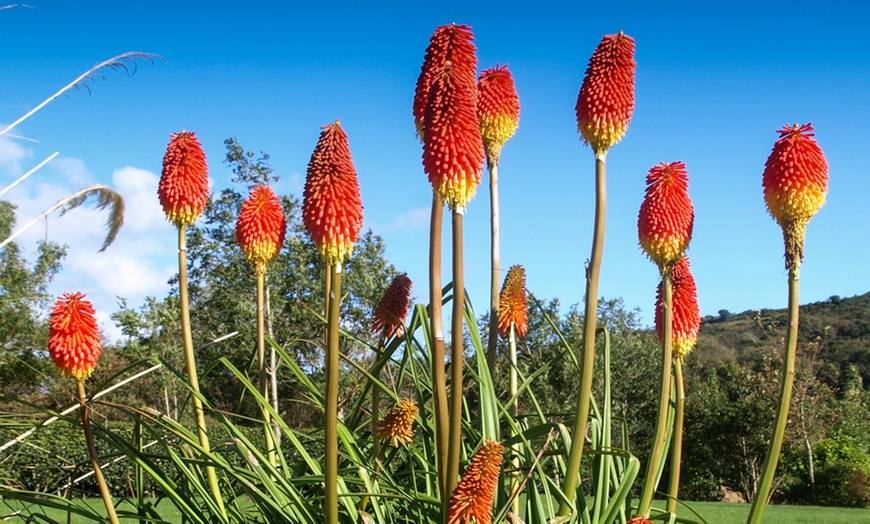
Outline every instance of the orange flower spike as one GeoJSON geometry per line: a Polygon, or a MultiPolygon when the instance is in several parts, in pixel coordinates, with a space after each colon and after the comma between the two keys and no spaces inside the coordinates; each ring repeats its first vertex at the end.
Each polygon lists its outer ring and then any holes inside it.
{"type": "Polygon", "coordinates": [[[780,136],[766,162],[763,177],[764,198],[768,211],[783,229],[786,245],[786,264],[790,267],[792,261],[800,262],[803,258],[803,248],[806,225],[824,204],[828,185],[828,164],[820,147],[814,138],[813,128],[811,124],[787,126],[779,130],[780,136]]]}
{"type": "Polygon", "coordinates": [[[95,368],[102,349],[100,335],[95,316],[95,311],[90,301],[86,300],[82,292],[66,293],[58,298],[51,311],[49,338],[48,344],[50,356],[63,374],[72,376],[79,380],[86,380],[95,368]]]}
{"type": "Polygon", "coordinates": [[[324,127],[309,163],[303,195],[302,219],[306,230],[315,242],[327,263],[333,264],[341,262],[345,256],[350,256],[354,244],[358,238],[363,219],[363,211],[357,174],[352,161],[347,136],[340,125],[340,120],[324,127]]]}
{"type": "Polygon", "coordinates": [[[476,60],[473,55],[456,63],[450,62],[435,79],[430,89],[424,125],[423,164],[429,180],[433,187],[452,210],[464,209],[475,193],[480,182],[485,155],[477,117],[477,86],[473,76],[476,60]]]}
{"type": "Polygon", "coordinates": [[[639,515],[634,517],[628,521],[627,520],[627,524],[652,524],[652,521],[644,517],[639,515]]]}
{"type": "Polygon", "coordinates": [[[476,524],[492,524],[492,507],[502,463],[504,447],[501,443],[491,440],[486,440],[470,461],[466,470],[459,483],[453,492],[449,501],[448,524],[467,524],[473,521],[476,524]]]}
{"type": "Polygon", "coordinates": [[[402,336],[404,329],[404,323],[407,317],[412,283],[405,272],[396,276],[376,307],[373,317],[372,328],[372,333],[382,333],[385,339],[402,336]]]}
{"type": "Polygon", "coordinates": [[[191,225],[203,212],[209,197],[208,172],[205,154],[194,132],[181,131],[170,135],[170,141],[164,156],[162,173],[158,188],[158,196],[167,219],[180,228],[191,225]]]}
{"type": "Polygon", "coordinates": [[[476,70],[475,48],[471,28],[465,25],[458,25],[454,23],[438,27],[430,39],[430,43],[426,50],[424,61],[416,85],[413,106],[413,113],[418,137],[422,140],[424,135],[424,124],[430,89],[437,76],[442,72],[448,62],[455,66],[459,65],[462,70],[471,75],[471,80],[473,83],[476,70]]]}
{"type": "MultiPolygon", "coordinates": [[[[673,354],[677,357],[685,357],[694,347],[697,341],[700,327],[700,313],[698,304],[696,284],[690,269],[688,258],[684,256],[677,261],[672,270],[672,296],[673,318],[672,343],[673,354]]],[[[662,337],[663,303],[662,286],[660,282],[657,293],[655,320],[656,332],[660,341],[662,337]]]]}
{"type": "Polygon", "coordinates": [[[394,447],[398,447],[399,443],[410,444],[413,439],[413,432],[412,427],[419,410],[415,401],[406,399],[401,401],[388,412],[384,419],[378,423],[378,436],[383,439],[390,440],[394,447]]]}
{"type": "Polygon", "coordinates": [[[646,179],[647,186],[646,193],[639,212],[638,225],[639,243],[652,261],[658,265],[662,274],[680,258],[688,247],[692,235],[694,215],[693,205],[688,194],[688,177],[685,164],[681,162],[673,162],[669,164],[662,163],[652,168],[649,172],[646,179]]]}
{"type": "Polygon", "coordinates": [[[498,165],[500,153],[503,146],[515,133],[519,124],[519,113],[520,109],[518,97],[512,76],[506,65],[501,67],[497,66],[483,71],[478,82],[478,116],[481,134],[487,158],[490,165],[498,165]]]}
{"type": "Polygon", "coordinates": [[[240,247],[246,259],[254,268],[258,275],[265,274],[267,264],[276,257],[283,244],[286,233],[286,221],[282,205],[280,201],[271,188],[267,186],[258,186],[253,188],[247,200],[243,202],[236,226],[236,236],[240,247]]]}
{"type": "Polygon", "coordinates": [[[618,34],[604,36],[590,59],[575,107],[579,131],[583,141],[592,147],[596,155],[603,154],[619,141],[625,135],[633,112],[635,101],[634,87],[635,83],[634,39],[620,31],[618,34]]]}
{"type": "Polygon", "coordinates": [[[525,269],[519,265],[510,266],[501,290],[499,304],[498,326],[500,335],[504,337],[509,336],[511,323],[515,326],[516,336],[524,337],[528,328],[528,308],[525,284],[525,269]]]}

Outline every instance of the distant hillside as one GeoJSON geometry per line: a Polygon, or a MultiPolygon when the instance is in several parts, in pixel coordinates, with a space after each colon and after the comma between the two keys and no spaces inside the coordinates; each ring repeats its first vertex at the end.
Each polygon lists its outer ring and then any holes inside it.
{"type": "MultiPolygon", "coordinates": [[[[859,375],[865,388],[870,387],[870,293],[849,298],[832,296],[829,300],[801,306],[799,328],[799,356],[811,356],[815,353],[821,365],[820,378],[838,391],[845,382],[857,380],[859,375]]],[[[702,361],[714,363],[729,360],[745,361],[771,347],[781,349],[784,345],[786,309],[762,309],[733,313],[723,309],[718,316],[708,316],[703,318],[696,352],[702,361]]]]}

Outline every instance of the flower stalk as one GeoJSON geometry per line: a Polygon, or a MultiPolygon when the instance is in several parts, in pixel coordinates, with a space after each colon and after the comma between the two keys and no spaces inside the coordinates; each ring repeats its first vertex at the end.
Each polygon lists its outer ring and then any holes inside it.
{"type": "Polygon", "coordinates": [[[90,410],[85,391],[83,379],[77,379],[77,390],[81,406],[82,422],[91,463],[98,485],[101,497],[104,503],[110,522],[114,524],[119,524],[118,517],[114,507],[112,498],[100,466],[90,422],[90,410]]]}

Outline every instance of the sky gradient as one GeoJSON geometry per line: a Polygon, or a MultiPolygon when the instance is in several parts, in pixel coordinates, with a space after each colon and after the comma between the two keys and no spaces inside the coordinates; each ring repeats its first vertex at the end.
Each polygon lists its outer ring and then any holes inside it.
{"type": "MultiPolygon", "coordinates": [[[[650,324],[659,272],[638,247],[636,223],[647,171],[659,162],[685,161],[696,215],[693,241],[688,252],[697,282],[702,315],[786,306],[786,282],[781,231],[765,210],[760,182],[765,161],[783,125],[812,122],[831,169],[828,202],[809,225],[801,285],[801,303],[870,292],[867,272],[870,177],[870,47],[865,43],[870,7],[860,2],[721,3],[681,2],[550,2],[531,8],[525,3],[497,2],[89,2],[40,1],[0,12],[0,25],[7,43],[0,47],[0,124],[12,122],[93,65],[127,51],[154,53],[166,61],[139,62],[134,75],[107,69],[85,89],[70,91],[0,140],[0,185],[4,186],[57,150],[60,156],[4,197],[18,205],[18,223],[23,224],[65,195],[93,183],[105,183],[125,194],[129,213],[115,245],[100,254],[105,216],[81,209],[33,227],[20,241],[29,250],[40,237],[68,244],[69,253],[53,291],[82,290],[94,301],[104,326],[120,295],[136,306],[148,295],[164,296],[175,267],[175,230],[161,212],[155,190],[170,132],[194,130],[205,148],[216,192],[230,184],[223,140],[234,135],[246,150],[267,152],[280,179],[275,192],[301,197],[306,167],[322,125],[341,119],[360,179],[367,228],[384,237],[390,262],[413,279],[415,300],[425,302],[431,186],[424,175],[410,107],[428,39],[437,26],[452,22],[473,26],[480,70],[507,63],[517,86],[521,107],[519,132],[502,149],[499,172],[503,271],[513,264],[525,265],[528,289],[541,299],[560,298],[564,308],[584,300],[584,262],[589,257],[593,212],[593,153],[580,142],[573,110],[589,57],[603,35],[622,30],[636,40],[636,109],[625,138],[608,153],[608,220],[600,294],[640,309],[645,324],[650,324]]],[[[466,213],[466,284],[478,315],[487,310],[489,281],[488,177],[487,173],[466,213]]]]}

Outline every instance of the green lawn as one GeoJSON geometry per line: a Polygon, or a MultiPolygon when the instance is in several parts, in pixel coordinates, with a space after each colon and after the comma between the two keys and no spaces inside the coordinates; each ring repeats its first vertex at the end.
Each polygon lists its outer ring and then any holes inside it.
{"type": "MultiPolygon", "coordinates": [[[[764,514],[764,524],[870,524],[870,509],[830,508],[807,506],[768,506],[764,514]]],[[[732,504],[709,502],[690,502],[685,505],[679,509],[678,516],[689,521],[705,522],[709,524],[737,524],[745,522],[750,506],[746,504],[732,504]],[[701,518],[695,517],[691,510],[697,512],[701,518]]],[[[30,507],[19,516],[3,521],[13,523],[36,522],[67,522],[65,513],[58,510],[30,507]],[[38,517],[34,519],[34,515],[43,515],[52,520],[47,521],[38,517]]],[[[180,522],[180,517],[169,502],[165,500],[158,505],[158,511],[167,522],[180,522]]],[[[0,501],[0,520],[22,507],[19,503],[12,501],[0,501]]],[[[134,518],[124,519],[124,513],[132,512],[132,505],[121,503],[119,510],[122,522],[135,522],[134,518]]],[[[102,501],[98,499],[88,499],[87,504],[96,511],[103,513],[102,501]]],[[[73,515],[71,523],[87,524],[92,521],[73,515]]],[[[663,507],[659,503],[655,507],[663,507]]]]}

